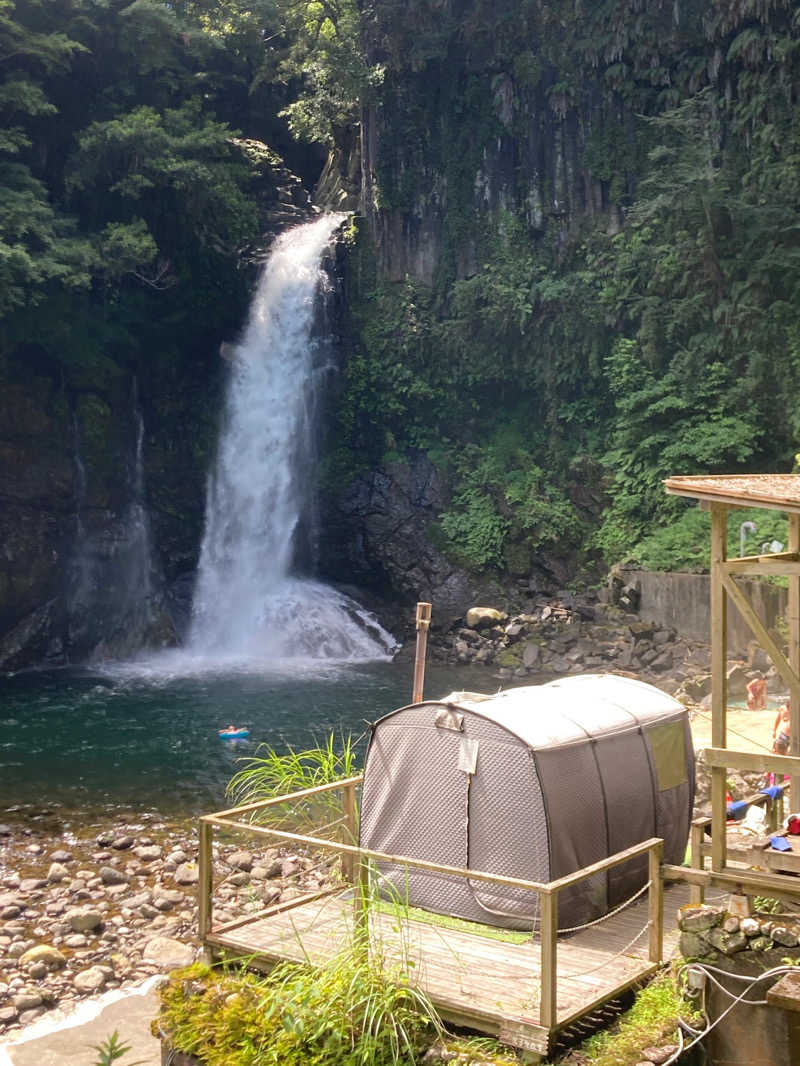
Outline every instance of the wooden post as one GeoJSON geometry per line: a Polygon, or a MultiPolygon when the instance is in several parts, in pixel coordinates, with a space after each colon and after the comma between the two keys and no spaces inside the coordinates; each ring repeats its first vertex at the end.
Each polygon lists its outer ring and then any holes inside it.
{"type": "MultiPolygon", "coordinates": [[[[705,861],[702,851],[705,827],[699,820],[692,822],[690,840],[691,844],[690,859],[692,869],[704,870],[705,861]]],[[[690,884],[690,903],[700,904],[704,903],[705,889],[703,885],[690,884]]]]}
{"type": "Polygon", "coordinates": [[[369,880],[369,860],[360,855],[356,859],[356,868],[353,883],[354,944],[363,951],[368,951],[369,943],[369,913],[370,909],[369,880]]]}
{"type": "Polygon", "coordinates": [[[648,896],[649,914],[649,960],[655,963],[662,962],[663,946],[663,883],[661,875],[661,867],[663,856],[663,840],[651,846],[648,853],[649,876],[650,884],[648,896]]]}
{"type": "Polygon", "coordinates": [[[540,1025],[548,1029],[555,1028],[557,1021],[557,941],[558,919],[558,897],[557,892],[548,891],[540,893],[541,968],[540,1025]]]}
{"type": "Polygon", "coordinates": [[[428,631],[431,619],[432,604],[424,602],[418,602],[416,608],[416,631],[417,629],[412,703],[422,702],[423,698],[426,652],[428,631]]]}
{"type": "MultiPolygon", "coordinates": [[[[350,782],[343,787],[343,810],[345,821],[345,832],[347,836],[347,844],[358,845],[355,783],[350,782]]],[[[352,883],[354,879],[354,858],[351,854],[343,853],[341,859],[343,876],[348,881],[352,883]]]]}
{"type": "MultiPolygon", "coordinates": [[[[788,615],[789,662],[795,676],[800,676],[800,576],[789,576],[788,615]]],[[[790,704],[790,741],[789,754],[800,755],[800,704],[797,699],[792,698],[790,704]]],[[[800,515],[791,513],[788,517],[789,550],[796,553],[800,551],[800,515]]],[[[790,780],[793,810],[800,797],[800,777],[791,776],[790,780]]]]}
{"type": "MultiPolygon", "coordinates": [[[[727,557],[727,506],[711,504],[711,662],[712,684],[712,746],[724,749],[727,745],[726,719],[727,715],[727,604],[723,566],[727,557]]],[[[712,808],[712,870],[723,870],[727,863],[726,830],[726,786],[727,771],[725,767],[713,767],[712,772],[711,792],[712,808]]]]}
{"type": "Polygon", "coordinates": [[[199,829],[198,880],[199,905],[198,914],[198,931],[201,944],[204,943],[206,937],[211,930],[213,917],[212,906],[213,880],[213,860],[212,843],[213,825],[201,818],[199,829]]]}

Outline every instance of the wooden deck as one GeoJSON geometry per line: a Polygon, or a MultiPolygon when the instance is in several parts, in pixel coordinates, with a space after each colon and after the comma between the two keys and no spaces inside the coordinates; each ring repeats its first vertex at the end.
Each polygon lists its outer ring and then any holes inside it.
{"type": "MultiPolygon", "coordinates": [[[[409,962],[414,983],[424,989],[446,1021],[476,1029],[543,1056],[550,1052],[556,1033],[655,971],[658,966],[648,959],[648,901],[645,897],[594,927],[559,937],[557,959],[557,1023],[551,1030],[540,1025],[541,948],[537,937],[519,945],[466,932],[371,910],[369,919],[371,950],[380,954],[388,967],[409,962]]],[[[249,964],[267,969],[283,960],[323,964],[353,942],[353,904],[352,890],[339,892],[236,925],[209,929],[204,942],[215,953],[248,957],[249,964]]],[[[689,901],[687,885],[674,885],[666,889],[664,955],[668,959],[679,936],[671,918],[678,906],[689,901]]]]}

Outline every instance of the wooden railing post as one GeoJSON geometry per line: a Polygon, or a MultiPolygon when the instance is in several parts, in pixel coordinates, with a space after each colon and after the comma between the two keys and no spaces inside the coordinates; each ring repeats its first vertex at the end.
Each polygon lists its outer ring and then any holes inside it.
{"type": "Polygon", "coordinates": [[[540,892],[541,968],[540,1025],[549,1029],[555,1028],[557,1021],[557,943],[558,921],[558,890],[540,892]]]}
{"type": "MultiPolygon", "coordinates": [[[[727,599],[724,581],[724,567],[727,556],[727,506],[711,504],[711,565],[710,569],[711,605],[712,745],[717,748],[727,748],[727,599]]],[[[726,832],[726,789],[727,767],[713,765],[711,774],[712,830],[712,869],[716,871],[724,869],[727,863],[726,832]]]]}
{"type": "Polygon", "coordinates": [[[359,854],[355,859],[355,875],[353,881],[353,901],[354,943],[364,949],[368,949],[369,939],[369,913],[371,904],[370,897],[369,872],[369,860],[359,854]]]}
{"type": "Polygon", "coordinates": [[[663,855],[663,841],[659,841],[650,846],[648,855],[649,863],[649,877],[650,883],[648,896],[649,906],[649,961],[656,963],[661,963],[663,951],[663,883],[661,873],[661,867],[663,855]]]}
{"type": "MultiPolygon", "coordinates": [[[[788,604],[788,653],[789,663],[796,677],[800,674],[800,576],[794,575],[789,577],[788,604]]],[[[789,705],[790,715],[790,744],[789,753],[795,756],[800,755],[800,706],[796,698],[792,697],[789,705]]],[[[789,550],[795,553],[800,552],[800,514],[788,514],[789,550]]],[[[793,797],[800,797],[800,777],[793,775],[790,782],[793,797]]]]}
{"type": "MultiPolygon", "coordinates": [[[[705,824],[703,820],[698,819],[692,822],[690,839],[691,843],[690,859],[692,868],[703,870],[705,862],[702,849],[705,829],[705,824]]],[[[705,890],[703,886],[692,884],[690,888],[690,903],[699,904],[704,903],[705,890]]]]}
{"type": "Polygon", "coordinates": [[[426,652],[428,632],[431,620],[432,604],[418,601],[416,609],[416,647],[412,699],[412,703],[418,703],[423,701],[426,652]]]}
{"type": "Polygon", "coordinates": [[[213,859],[212,844],[213,824],[201,818],[199,830],[198,883],[199,900],[198,911],[198,931],[202,944],[211,930],[213,918],[212,904],[213,884],[213,859]]]}
{"type": "MultiPolygon", "coordinates": [[[[343,810],[345,821],[345,831],[347,835],[347,844],[358,845],[358,839],[355,783],[350,782],[343,787],[343,810]]],[[[341,858],[344,879],[352,883],[354,879],[355,862],[353,856],[345,853],[341,858]]]]}

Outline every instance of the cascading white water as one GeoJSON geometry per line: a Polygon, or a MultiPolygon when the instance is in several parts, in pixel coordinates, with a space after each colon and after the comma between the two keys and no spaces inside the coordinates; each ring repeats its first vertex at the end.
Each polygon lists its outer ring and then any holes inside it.
{"type": "Polygon", "coordinates": [[[316,298],[325,279],[321,264],[323,254],[344,215],[327,215],[279,236],[263,269],[243,338],[231,355],[231,373],[217,459],[209,478],[204,539],[202,546],[188,643],[191,654],[214,660],[254,660],[315,659],[353,661],[386,658],[395,643],[366,610],[327,585],[291,576],[294,536],[308,503],[313,444],[313,413],[318,380],[326,376],[314,362],[319,350],[312,337],[316,298]]]}

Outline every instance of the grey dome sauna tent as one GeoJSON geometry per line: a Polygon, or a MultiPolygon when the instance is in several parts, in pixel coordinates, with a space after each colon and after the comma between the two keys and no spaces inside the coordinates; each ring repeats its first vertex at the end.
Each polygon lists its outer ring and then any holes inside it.
{"type": "MultiPolygon", "coordinates": [[[[694,757],[687,712],[681,704],[654,686],[615,675],[580,675],[540,685],[510,689],[491,697],[457,692],[442,701],[427,701],[398,709],[374,723],[365,761],[360,824],[360,845],[383,853],[539,882],[555,880],[651,837],[664,838],[664,862],[681,864],[684,857],[694,797],[694,757]]],[[[383,861],[376,865],[380,893],[413,906],[506,928],[529,928],[539,915],[537,893],[383,861]]],[[[633,894],[647,882],[646,854],[567,888],[559,896],[559,925],[563,928],[601,916],[633,894]]]]}

